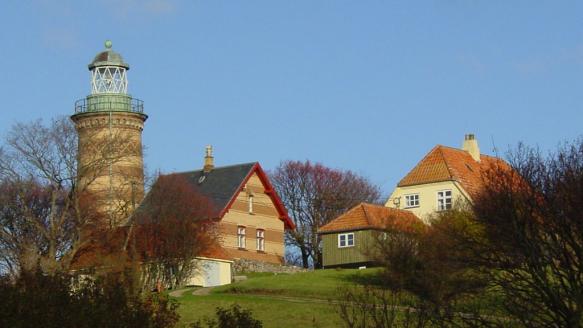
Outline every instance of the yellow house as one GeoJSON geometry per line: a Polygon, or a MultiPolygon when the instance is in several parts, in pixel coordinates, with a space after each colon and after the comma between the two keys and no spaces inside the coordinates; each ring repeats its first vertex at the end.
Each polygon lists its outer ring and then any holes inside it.
{"type": "Polygon", "coordinates": [[[478,142],[473,134],[467,134],[465,138],[461,149],[437,145],[400,181],[386,203],[386,207],[407,209],[428,224],[428,215],[438,211],[449,209],[457,202],[471,202],[483,184],[483,173],[495,165],[505,164],[501,159],[480,153],[478,142]]]}

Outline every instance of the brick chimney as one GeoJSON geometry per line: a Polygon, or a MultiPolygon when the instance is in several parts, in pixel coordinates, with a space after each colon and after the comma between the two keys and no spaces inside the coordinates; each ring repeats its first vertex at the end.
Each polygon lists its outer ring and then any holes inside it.
{"type": "Polygon", "coordinates": [[[475,134],[466,134],[464,138],[464,140],[462,148],[464,151],[468,152],[475,161],[480,162],[480,152],[478,144],[478,142],[475,138],[475,134]]]}
{"type": "Polygon", "coordinates": [[[206,173],[209,173],[214,167],[214,158],[212,154],[212,146],[207,144],[206,149],[204,163],[203,171],[206,173]]]}

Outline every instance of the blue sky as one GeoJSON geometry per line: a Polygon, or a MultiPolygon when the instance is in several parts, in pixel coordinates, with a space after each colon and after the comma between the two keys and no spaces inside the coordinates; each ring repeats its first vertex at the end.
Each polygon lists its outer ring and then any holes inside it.
{"type": "Polygon", "coordinates": [[[217,166],[258,160],[268,170],[287,159],[319,161],[334,168],[349,169],[368,177],[388,194],[402,176],[436,144],[460,147],[464,133],[476,133],[482,152],[491,154],[495,145],[501,153],[520,142],[551,150],[560,142],[583,135],[583,1],[502,1],[456,0],[422,1],[289,1],[99,0],[91,1],[9,0],[0,2],[0,61],[2,65],[0,134],[5,134],[13,123],[72,114],[74,101],[90,93],[88,65],[107,38],[130,65],[130,94],[144,101],[148,119],[144,132],[147,169],[166,172],[192,170],[201,167],[206,143],[214,146],[217,166]]]}

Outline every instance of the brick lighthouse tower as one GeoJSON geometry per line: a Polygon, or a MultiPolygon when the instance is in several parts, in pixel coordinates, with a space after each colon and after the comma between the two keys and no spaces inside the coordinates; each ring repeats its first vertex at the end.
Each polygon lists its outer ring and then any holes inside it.
{"type": "Polygon", "coordinates": [[[111,41],[105,41],[105,50],[97,54],[95,58],[88,66],[91,73],[91,94],[75,103],[75,114],[71,116],[78,133],[78,188],[89,197],[105,223],[109,228],[124,225],[132,212],[144,197],[144,177],[142,143],[142,132],[147,116],[143,111],[143,102],[130,96],[127,92],[128,83],[127,76],[129,65],[125,63],[121,55],[113,51],[111,41]]]}

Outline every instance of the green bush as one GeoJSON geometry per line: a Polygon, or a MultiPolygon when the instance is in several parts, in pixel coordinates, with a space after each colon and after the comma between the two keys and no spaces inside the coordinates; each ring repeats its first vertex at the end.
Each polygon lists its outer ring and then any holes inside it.
{"type": "MultiPolygon", "coordinates": [[[[251,311],[247,309],[242,309],[238,304],[234,304],[228,310],[221,307],[216,307],[216,319],[212,319],[206,318],[204,321],[207,328],[262,328],[263,326],[261,322],[253,317],[251,311]]],[[[204,326],[200,320],[190,326],[193,328],[203,328],[204,326]]]]}
{"type": "Polygon", "coordinates": [[[0,278],[0,294],[2,298],[0,305],[0,327],[60,327],[64,328],[73,327],[87,328],[108,327],[141,327],[152,328],[173,327],[178,321],[177,304],[160,294],[133,294],[120,277],[110,276],[94,280],[77,281],[71,276],[63,274],[51,276],[38,272],[32,273],[22,273],[20,277],[14,281],[4,278],[0,278]]]}

